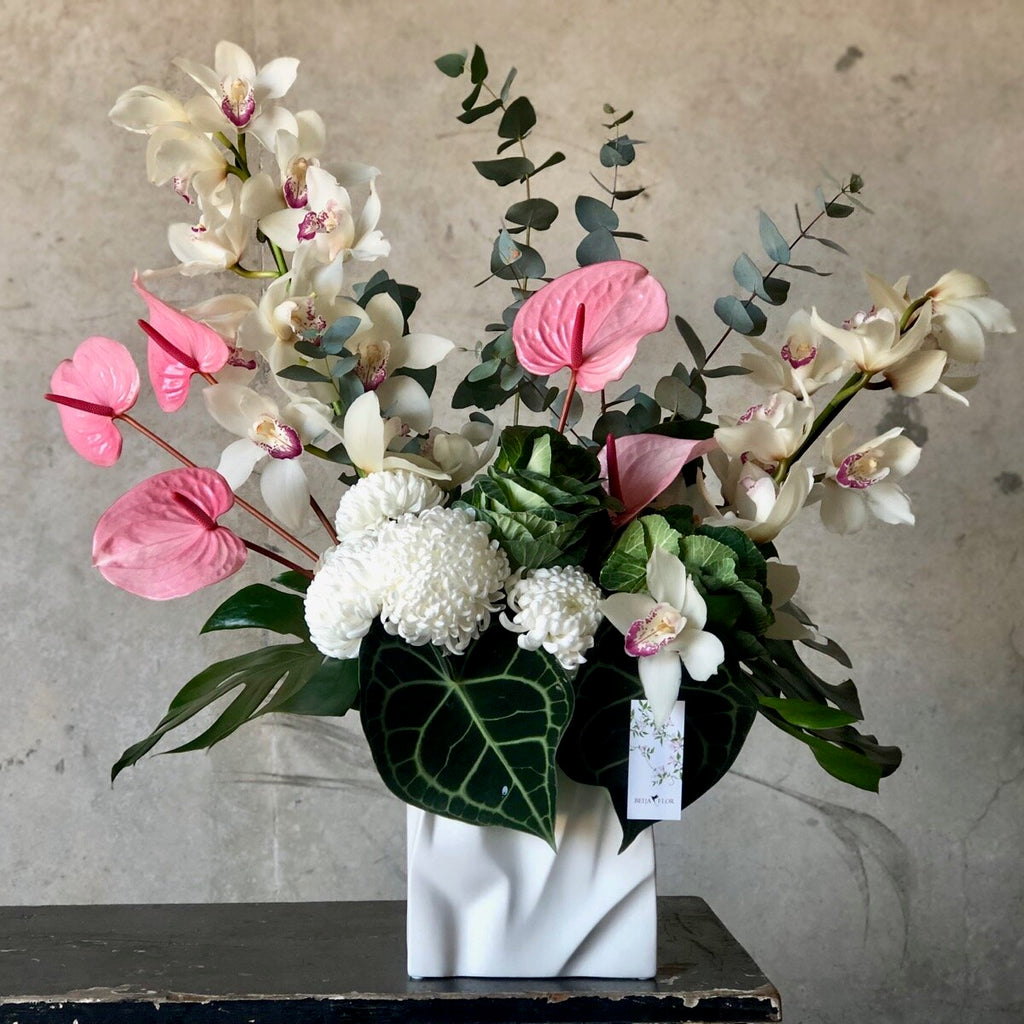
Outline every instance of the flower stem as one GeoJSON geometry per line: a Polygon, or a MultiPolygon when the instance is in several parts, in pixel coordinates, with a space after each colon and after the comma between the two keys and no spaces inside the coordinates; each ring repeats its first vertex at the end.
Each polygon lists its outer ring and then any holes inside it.
{"type": "Polygon", "coordinates": [[[807,436],[794,454],[788,458],[781,461],[776,469],[773,478],[777,484],[781,484],[788,474],[790,467],[800,459],[856,394],[866,386],[873,375],[867,371],[854,373],[815,419],[807,436]]]}
{"type": "Polygon", "coordinates": [[[571,374],[557,428],[558,433],[562,434],[564,433],[574,395],[576,390],[577,376],[575,369],[570,369],[571,374]]]}
{"type": "MultiPolygon", "coordinates": [[[[319,556],[311,549],[283,528],[243,499],[235,495],[235,503],[272,531],[291,544],[315,563],[319,556]]],[[[196,464],[158,435],[126,413],[121,413],[114,417],[123,421],[138,431],[188,468],[198,468],[196,464]]]]}
{"type": "Polygon", "coordinates": [[[310,506],[319,521],[324,528],[334,545],[338,545],[339,539],[332,523],[314,497],[310,494],[310,506]]]}
{"type": "Polygon", "coordinates": [[[302,567],[270,549],[244,538],[240,538],[247,548],[253,551],[277,562],[309,579],[314,579],[314,573],[309,569],[302,567]]]}
{"type": "Polygon", "coordinates": [[[244,278],[251,279],[266,279],[271,278],[275,279],[282,276],[277,270],[272,271],[266,270],[251,270],[244,268],[238,263],[228,268],[234,273],[244,278]]]}

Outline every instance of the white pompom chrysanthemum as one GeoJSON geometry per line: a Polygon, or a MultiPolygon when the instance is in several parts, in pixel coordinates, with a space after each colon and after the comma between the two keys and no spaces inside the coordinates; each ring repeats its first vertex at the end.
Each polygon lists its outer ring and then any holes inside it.
{"type": "Polygon", "coordinates": [[[357,539],[328,550],[322,558],[322,564],[308,588],[305,599],[305,614],[312,642],[324,655],[340,659],[355,658],[358,654],[360,643],[381,609],[381,579],[376,570],[375,541],[368,539],[357,539]]]}
{"type": "Polygon", "coordinates": [[[342,496],[335,518],[335,525],[339,538],[343,540],[375,531],[388,521],[399,518],[407,513],[416,513],[441,504],[444,498],[443,492],[434,482],[414,472],[401,470],[375,472],[361,479],[342,496]]]}
{"type": "Polygon", "coordinates": [[[397,521],[385,523],[378,533],[372,571],[386,581],[380,618],[388,632],[416,645],[430,643],[446,648],[451,654],[460,653],[489,625],[491,614],[499,608],[510,567],[506,555],[489,535],[489,528],[462,509],[433,507],[417,515],[406,515],[397,521]]]}
{"type": "Polygon", "coordinates": [[[593,646],[595,633],[602,619],[598,604],[602,599],[601,591],[580,567],[569,566],[532,570],[509,589],[507,600],[509,610],[515,613],[511,619],[503,613],[499,619],[505,627],[520,634],[517,641],[521,648],[535,651],[542,647],[557,658],[562,667],[571,672],[585,662],[584,653],[593,646]]]}

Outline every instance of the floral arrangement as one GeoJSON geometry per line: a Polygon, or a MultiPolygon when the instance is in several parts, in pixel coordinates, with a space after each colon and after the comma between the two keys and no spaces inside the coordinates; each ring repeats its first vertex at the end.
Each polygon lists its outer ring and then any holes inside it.
{"type": "Polygon", "coordinates": [[[800,656],[805,647],[850,663],[794,603],[798,569],[780,562],[775,539],[810,505],[836,534],[857,531],[872,517],[893,525],[915,520],[901,483],[922,453],[899,427],[867,439],[839,420],[851,400],[875,390],[941,395],[964,405],[989,333],[1013,331],[1008,312],[974,275],[952,270],[921,294],[867,275],[870,308],[835,323],[812,308],[769,328],[765,308],[784,305],[791,284],[780,272],[822,273],[793,259],[796,244],[843,248],[811,230],[863,208],[859,175],[816,195],[816,213],[790,243],[765,213],[759,235],[770,270],[743,253],[732,268],[745,299],[728,294],[714,303],[725,332],[709,352],[683,318],[674,318],[687,354],[646,393],[639,385],[612,394],[645,339],[669,323],[666,291],[641,264],[621,258],[620,243],[646,241],[619,226],[623,205],[645,189],[621,182],[641,143],[623,132],[633,115],[605,107],[609,136],[598,151],[600,195],[577,197],[578,266],[552,278],[536,244],[561,211],[536,193],[537,175],[565,158],[558,151],[537,164],[526,154],[537,115],[528,97],[512,93],[515,70],[493,89],[484,52],[449,54],[435,62],[444,75],[472,81],[458,120],[497,122],[497,153],[474,168],[497,186],[525,185],[525,195],[508,206],[490,254],[490,274],[512,292],[450,405],[471,412],[458,432],[433,426],[432,396],[439,363],[457,347],[451,339],[410,329],[419,291],[361,266],[387,256],[375,167],[353,162],[324,168],[325,129],[319,114],[283,107],[299,62],[281,57],[258,69],[239,46],[221,42],[212,67],[176,61],[200,91],[186,102],[150,85],[128,89],[110,112],[115,124],[147,136],[147,175],[181,195],[190,217],[167,231],[179,275],[227,274],[266,287],[257,297],[228,291],[182,311],[153,295],[154,271],[133,280],[145,306],[149,379],[162,411],[181,411],[198,376],[206,411],[228,439],[217,468],[201,467],[132,415],[141,375],[127,347],[110,338],[90,337],[53,374],[50,393],[73,449],[98,466],[117,462],[125,426],[143,434],[181,464],[135,486],[104,512],[94,534],[93,563],[109,582],[151,600],[178,598],[233,575],[253,552],[277,564],[276,575],[227,597],[202,630],[267,629],[287,639],[211,665],[184,685],[151,735],[124,750],[113,776],[220,698],[229,698],[208,728],[176,750],[207,748],[267,712],[359,716],[379,773],[391,791],[415,806],[473,824],[509,826],[552,841],[558,772],[608,789],[628,843],[650,824],[625,813],[631,701],[657,726],[684,699],[683,803],[697,799],[729,769],[758,714],[806,746],[827,773],[870,791],[899,765],[900,751],[856,729],[863,712],[853,683],[824,681],[800,656]],[[760,393],[746,411],[711,418],[707,381],[744,373],[760,393]],[[318,459],[333,467],[340,485],[325,509],[311,493],[307,469],[318,459]],[[736,333],[748,339],[736,365],[710,367],[723,342],[736,333]],[[246,538],[245,515],[272,532],[270,546],[246,538]],[[240,496],[258,471],[260,506],[240,496]]]}

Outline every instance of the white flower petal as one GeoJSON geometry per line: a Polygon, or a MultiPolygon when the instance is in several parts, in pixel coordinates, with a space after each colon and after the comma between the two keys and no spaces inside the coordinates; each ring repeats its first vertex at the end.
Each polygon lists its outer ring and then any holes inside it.
{"type": "Polygon", "coordinates": [[[898,394],[910,397],[917,397],[931,390],[940,378],[948,360],[947,354],[940,349],[915,351],[901,361],[885,370],[884,375],[898,394]]]}
{"type": "Polygon", "coordinates": [[[722,642],[715,634],[697,629],[686,628],[665,649],[676,651],[691,678],[696,681],[706,681],[714,675],[725,659],[725,651],[722,642]]]}
{"type": "Polygon", "coordinates": [[[823,489],[820,510],[823,525],[831,532],[845,534],[859,531],[866,521],[866,504],[860,493],[840,486],[833,481],[826,481],[823,489]]]}
{"type": "Polygon", "coordinates": [[[872,513],[881,521],[891,524],[913,524],[915,520],[908,496],[895,484],[888,481],[882,481],[864,490],[864,501],[872,513]]]}
{"type": "Polygon", "coordinates": [[[633,624],[647,615],[655,606],[657,602],[647,594],[614,593],[600,603],[599,609],[618,631],[625,636],[633,624]]]}
{"type": "Polygon", "coordinates": [[[384,428],[378,398],[374,392],[367,392],[354,401],[346,413],[343,424],[343,433],[345,448],[354,465],[363,472],[375,472],[381,469],[385,451],[384,428]]]}
{"type": "Polygon", "coordinates": [[[309,491],[307,478],[301,465],[300,456],[292,459],[270,459],[263,469],[261,477],[261,493],[270,511],[286,528],[294,531],[301,529],[309,511],[309,491]]]}
{"type": "Polygon", "coordinates": [[[388,417],[397,417],[417,433],[426,433],[430,428],[433,417],[433,411],[429,397],[421,385],[410,377],[404,376],[393,376],[384,381],[376,391],[382,413],[388,417]]]}
{"type": "Polygon", "coordinates": [[[681,612],[687,597],[687,575],[685,567],[679,558],[662,548],[656,546],[649,557],[646,568],[648,591],[656,602],[667,604],[681,612]]]}
{"type": "Polygon", "coordinates": [[[229,444],[223,452],[216,471],[226,479],[233,490],[237,491],[249,478],[256,464],[268,454],[264,449],[247,438],[244,437],[229,444]]]}
{"type": "Polygon", "coordinates": [[[275,99],[283,97],[288,91],[296,79],[299,62],[296,58],[281,57],[272,60],[263,66],[253,80],[254,96],[257,103],[266,99],[275,99]]]}
{"type": "Polygon", "coordinates": [[[278,407],[272,399],[250,388],[234,384],[221,382],[203,389],[203,397],[208,411],[214,420],[225,429],[240,436],[246,436],[255,421],[265,415],[276,418],[278,414],[278,407]]]}

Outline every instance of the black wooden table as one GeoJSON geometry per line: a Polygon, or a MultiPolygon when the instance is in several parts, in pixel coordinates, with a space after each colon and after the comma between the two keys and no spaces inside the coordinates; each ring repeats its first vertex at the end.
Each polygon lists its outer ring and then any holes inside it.
{"type": "Polygon", "coordinates": [[[404,902],[89,906],[0,908],[0,1024],[316,1024],[408,1021],[417,1024],[465,1024],[585,1022],[746,1022],[781,1020],[779,994],[701,898],[668,896],[659,900],[659,975],[654,981],[479,979],[412,981],[405,975],[404,902]]]}

